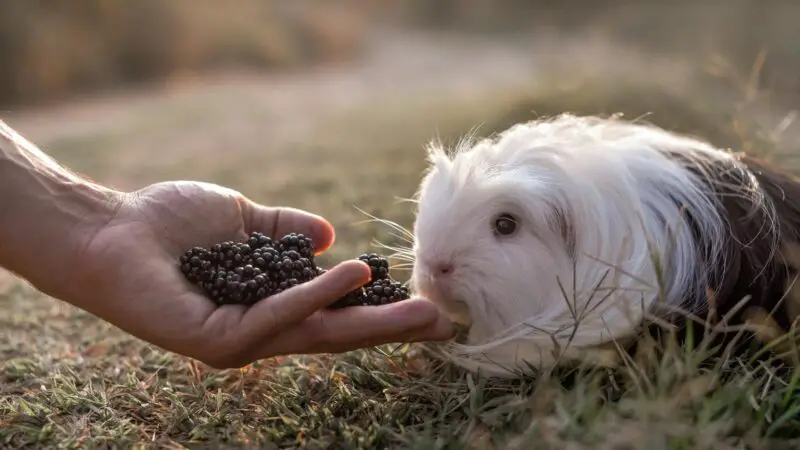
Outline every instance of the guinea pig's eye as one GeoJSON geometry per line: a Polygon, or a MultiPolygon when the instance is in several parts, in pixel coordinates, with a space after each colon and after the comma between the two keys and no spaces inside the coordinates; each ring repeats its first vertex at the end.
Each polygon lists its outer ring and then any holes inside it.
{"type": "Polygon", "coordinates": [[[503,213],[498,216],[495,220],[493,225],[494,231],[497,235],[508,236],[512,234],[516,231],[517,227],[517,222],[515,218],[511,215],[507,213],[503,213]]]}

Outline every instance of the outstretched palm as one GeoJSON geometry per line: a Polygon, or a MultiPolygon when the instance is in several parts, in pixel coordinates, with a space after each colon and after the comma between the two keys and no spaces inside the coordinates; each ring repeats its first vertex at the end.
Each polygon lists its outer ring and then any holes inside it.
{"type": "Polygon", "coordinates": [[[296,231],[311,236],[320,252],[328,249],[334,240],[333,227],[322,218],[292,208],[269,208],[255,204],[234,191],[212,184],[192,182],[169,182],[152,185],[135,193],[121,207],[113,220],[97,232],[80,263],[81,281],[96,286],[96,295],[86,309],[132,334],[169,350],[196,358],[215,367],[238,367],[257,359],[281,354],[337,352],[389,342],[426,339],[448,339],[452,331],[449,323],[439,315],[435,306],[426,300],[416,299],[380,307],[358,307],[335,310],[322,309],[369,279],[369,270],[362,262],[350,261],[338,265],[316,279],[264,300],[249,308],[239,305],[216,306],[183,278],[176,264],[178,256],[192,246],[207,246],[221,241],[242,239],[255,230],[273,237],[296,231]]]}

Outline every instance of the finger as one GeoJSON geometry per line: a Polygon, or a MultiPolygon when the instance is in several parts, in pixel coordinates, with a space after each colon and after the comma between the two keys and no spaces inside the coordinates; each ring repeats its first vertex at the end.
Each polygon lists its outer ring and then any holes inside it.
{"type": "Polygon", "coordinates": [[[245,203],[246,207],[244,213],[246,232],[259,231],[272,237],[277,238],[293,232],[303,234],[313,239],[316,253],[321,254],[332,246],[335,239],[335,230],[331,223],[321,216],[299,209],[287,207],[269,207],[247,200],[245,203]]]}
{"type": "Polygon", "coordinates": [[[313,347],[309,347],[306,353],[339,353],[372,347],[390,343],[405,343],[431,341],[441,341],[451,339],[455,334],[455,329],[453,323],[443,315],[439,314],[433,322],[418,328],[400,331],[395,334],[388,334],[388,332],[367,336],[353,336],[348,339],[341,338],[328,341],[322,341],[313,347]]]}
{"type": "Polygon", "coordinates": [[[368,282],[370,278],[370,268],[361,261],[351,260],[337,265],[323,275],[256,303],[243,314],[239,325],[241,346],[259,342],[268,336],[295,325],[319,310],[331,304],[348,293],[368,282]]]}
{"type": "Polygon", "coordinates": [[[440,313],[432,302],[422,299],[411,299],[388,305],[354,307],[338,310],[329,310],[321,311],[292,328],[284,331],[253,350],[257,353],[252,357],[256,359],[280,355],[295,354],[336,353],[394,342],[406,342],[430,340],[434,341],[450,339],[455,333],[454,325],[440,313]]]}

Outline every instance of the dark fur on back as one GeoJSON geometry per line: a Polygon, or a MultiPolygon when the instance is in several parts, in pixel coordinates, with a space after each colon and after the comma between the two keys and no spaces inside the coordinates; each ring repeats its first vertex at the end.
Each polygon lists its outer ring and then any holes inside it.
{"type": "MultiPolygon", "coordinates": [[[[740,160],[754,176],[767,200],[772,203],[775,212],[774,223],[778,239],[776,243],[779,247],[775,249],[775,258],[767,262],[768,276],[763,278],[760,298],[756,298],[756,304],[766,308],[775,310],[774,318],[783,329],[788,331],[796,317],[798,306],[792,295],[788,295],[793,291],[796,277],[800,268],[800,181],[766,162],[750,157],[744,157],[740,160]]],[[[757,267],[746,269],[745,274],[757,271],[757,267]]],[[[768,249],[758,250],[758,254],[765,254],[768,249]]]]}
{"type": "MultiPolygon", "coordinates": [[[[771,316],[773,321],[786,333],[800,312],[800,282],[796,288],[797,295],[792,295],[794,283],[800,267],[800,181],[764,161],[742,155],[726,163],[697,160],[684,154],[668,152],[669,156],[683,163],[687,169],[700,176],[711,193],[719,199],[722,216],[727,222],[730,234],[726,244],[726,262],[714,261],[704,252],[705,263],[710,267],[712,276],[708,297],[699,302],[695,299],[686,299],[683,306],[689,311],[691,305],[700,303],[709,307],[701,311],[693,310],[697,318],[704,322],[713,311],[712,324],[726,317],[725,325],[740,325],[747,321],[750,313],[757,310],[771,316]],[[741,195],[744,189],[758,195],[741,195]]],[[[691,327],[696,337],[706,332],[703,323],[688,322],[677,315],[672,321],[678,326],[691,327]]],[[[707,250],[710,244],[694,225],[693,229],[699,248],[707,250]]],[[[714,342],[723,344],[733,333],[721,333],[714,342]]],[[[691,211],[685,211],[689,225],[694,223],[691,211]]]]}

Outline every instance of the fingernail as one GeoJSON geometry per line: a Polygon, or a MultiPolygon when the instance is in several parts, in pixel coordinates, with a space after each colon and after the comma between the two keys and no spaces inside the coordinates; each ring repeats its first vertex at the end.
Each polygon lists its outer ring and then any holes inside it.
{"type": "Polygon", "coordinates": [[[358,260],[352,260],[345,263],[353,266],[351,270],[354,274],[355,278],[355,267],[358,266],[361,272],[360,276],[356,280],[362,285],[370,281],[371,275],[371,269],[367,264],[362,261],[358,260]]]}
{"type": "Polygon", "coordinates": [[[315,255],[318,256],[327,251],[334,244],[336,237],[335,228],[328,220],[321,216],[316,215],[316,220],[313,225],[313,233],[318,237],[317,248],[315,248],[315,255]]]}
{"type": "Polygon", "coordinates": [[[371,273],[369,266],[361,261],[355,260],[348,260],[338,264],[326,273],[325,275],[331,276],[328,274],[342,272],[341,276],[349,283],[360,286],[369,281],[371,273]]]}

